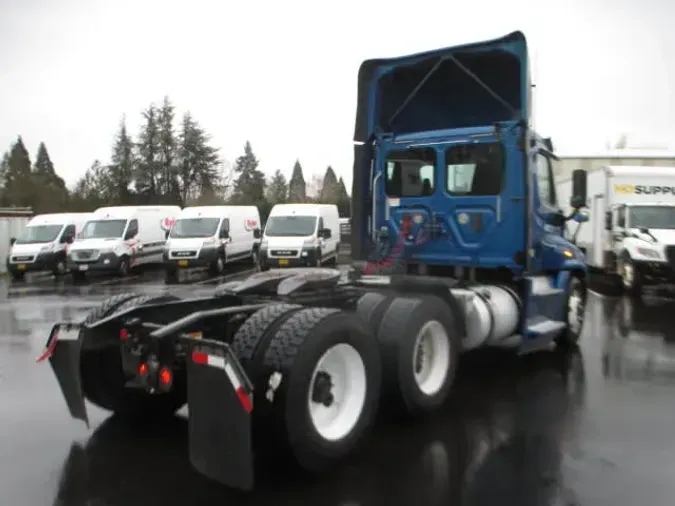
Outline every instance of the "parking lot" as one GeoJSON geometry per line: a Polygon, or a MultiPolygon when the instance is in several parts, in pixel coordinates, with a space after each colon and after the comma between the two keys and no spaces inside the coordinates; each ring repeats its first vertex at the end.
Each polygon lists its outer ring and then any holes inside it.
{"type": "Polygon", "coordinates": [[[383,418],[359,455],[335,472],[316,481],[301,480],[271,466],[261,475],[256,492],[246,497],[209,481],[192,470],[187,455],[185,408],[173,422],[150,429],[130,429],[90,405],[91,428],[70,418],[50,366],[34,364],[54,321],[83,318],[87,311],[112,294],[129,291],[153,293],[170,292],[181,296],[208,295],[220,281],[197,274],[174,285],[166,286],[160,273],[148,272],[125,279],[95,279],[83,284],[43,277],[16,284],[0,278],[0,452],[2,503],[13,506],[93,506],[251,504],[278,506],[282,504],[361,505],[427,504],[432,505],[544,504],[577,505],[670,505],[675,494],[672,427],[675,416],[675,354],[672,318],[675,302],[657,298],[639,303],[591,294],[581,350],[519,357],[483,352],[464,358],[455,394],[443,412],[428,421],[409,426],[395,425],[383,418]]]}

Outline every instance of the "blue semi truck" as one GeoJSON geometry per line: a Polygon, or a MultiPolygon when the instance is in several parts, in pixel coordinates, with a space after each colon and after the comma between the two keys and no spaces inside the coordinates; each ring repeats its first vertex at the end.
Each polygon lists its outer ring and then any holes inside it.
{"type": "Polygon", "coordinates": [[[581,334],[586,300],[586,270],[582,252],[562,234],[568,220],[584,220],[579,211],[586,201],[585,172],[575,172],[571,214],[564,216],[555,197],[553,144],[530,130],[531,94],[526,39],[519,31],[498,39],[398,58],[364,61],[359,72],[352,202],[352,253],[356,262],[348,280],[338,269],[290,269],[258,273],[242,281],[220,285],[210,297],[182,299],[172,295],[119,294],[105,301],[81,322],[58,322],[53,327],[39,361],[50,361],[72,417],[88,422],[86,401],[130,420],[169,417],[187,403],[189,407],[189,455],[192,465],[204,475],[236,489],[249,490],[254,487],[255,463],[263,458],[285,459],[307,472],[322,473],[358,448],[378,412],[407,417],[421,416],[439,409],[451,394],[460,353],[474,348],[494,346],[525,353],[557,345],[574,345],[581,334]]]}

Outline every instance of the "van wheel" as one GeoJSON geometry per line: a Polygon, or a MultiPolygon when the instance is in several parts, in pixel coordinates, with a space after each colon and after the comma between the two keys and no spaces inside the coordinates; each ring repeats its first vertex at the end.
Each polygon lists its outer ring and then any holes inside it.
{"type": "Polygon", "coordinates": [[[255,271],[260,273],[261,269],[258,251],[255,249],[253,249],[251,255],[251,259],[254,270],[255,271]]]}
{"type": "Polygon", "coordinates": [[[62,276],[66,274],[67,270],[65,259],[59,259],[56,264],[53,270],[53,274],[56,276],[62,276]]]}
{"type": "Polygon", "coordinates": [[[314,267],[322,267],[322,252],[319,248],[316,253],[316,258],[314,263],[314,267]]]}
{"type": "Polygon", "coordinates": [[[619,262],[619,266],[621,278],[624,290],[631,295],[641,295],[644,283],[644,278],[641,272],[631,260],[627,253],[624,253],[619,262]]]}
{"type": "Polygon", "coordinates": [[[226,262],[224,254],[220,254],[217,258],[213,263],[210,270],[212,275],[219,276],[223,274],[225,270],[225,266],[226,262]]]}
{"type": "Polygon", "coordinates": [[[124,277],[128,276],[129,272],[129,260],[127,256],[121,258],[120,263],[118,269],[118,273],[120,277],[124,277]]]}

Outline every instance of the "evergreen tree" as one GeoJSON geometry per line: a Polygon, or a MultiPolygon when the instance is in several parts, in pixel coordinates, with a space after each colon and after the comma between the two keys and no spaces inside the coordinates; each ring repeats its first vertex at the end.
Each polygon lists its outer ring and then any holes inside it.
{"type": "Polygon", "coordinates": [[[0,202],[4,201],[4,194],[6,182],[6,174],[9,169],[9,160],[10,156],[9,152],[5,152],[0,163],[0,202]]]}
{"type": "Polygon", "coordinates": [[[161,192],[165,195],[170,196],[173,201],[177,201],[179,197],[179,185],[177,177],[177,170],[175,165],[177,145],[176,135],[174,129],[175,109],[169,98],[165,96],[158,115],[159,139],[159,160],[161,172],[161,192]]]}
{"type": "Polygon", "coordinates": [[[120,124],[113,147],[113,151],[111,159],[112,163],[109,168],[110,172],[110,181],[111,187],[109,190],[113,195],[118,205],[126,205],[131,203],[131,193],[129,188],[132,182],[135,169],[134,146],[133,142],[127,130],[125,118],[123,118],[120,124]]]}
{"type": "Polygon", "coordinates": [[[301,203],[307,201],[306,186],[302,168],[299,160],[296,160],[288,186],[288,201],[292,203],[301,203]]]}
{"type": "Polygon", "coordinates": [[[216,193],[220,188],[220,175],[219,171],[220,161],[218,154],[218,150],[210,145],[210,139],[203,129],[192,117],[190,113],[186,113],[183,118],[178,139],[177,162],[177,171],[178,179],[177,184],[181,205],[185,205],[190,200],[196,200],[203,194],[216,193]]]}
{"type": "Polygon", "coordinates": [[[342,177],[340,177],[338,183],[339,190],[338,209],[341,217],[351,217],[351,200],[346,188],[344,181],[342,177]]]}
{"type": "Polygon", "coordinates": [[[102,165],[99,160],[95,160],[93,164],[77,182],[72,193],[70,209],[74,211],[88,212],[105,205],[116,205],[114,190],[114,186],[111,181],[109,168],[102,165]]]}
{"type": "Polygon", "coordinates": [[[250,142],[246,141],[244,148],[244,154],[236,159],[234,170],[236,179],[234,185],[232,201],[238,204],[248,204],[259,205],[265,201],[265,189],[266,183],[264,174],[258,168],[259,162],[252,150],[250,142]]]}
{"type": "Polygon", "coordinates": [[[331,166],[328,166],[323,178],[319,198],[320,202],[328,204],[338,204],[340,197],[340,187],[335,173],[331,166]]]}
{"type": "Polygon", "coordinates": [[[20,135],[11,147],[4,175],[4,180],[5,189],[3,197],[3,205],[7,206],[28,207],[32,206],[34,198],[34,193],[35,185],[32,177],[30,156],[20,135]]]}
{"type": "Polygon", "coordinates": [[[139,158],[136,170],[135,180],[136,191],[141,195],[148,198],[150,203],[155,203],[161,191],[159,187],[161,175],[161,168],[159,160],[160,145],[160,131],[158,121],[158,111],[152,103],[146,110],[142,112],[143,122],[137,145],[138,149],[139,158]]]}
{"type": "Polygon", "coordinates": [[[273,205],[286,202],[288,195],[288,185],[286,179],[281,170],[277,170],[271,179],[267,189],[267,201],[273,205]]]}
{"type": "Polygon", "coordinates": [[[55,212],[60,212],[65,211],[68,204],[68,191],[64,180],[56,173],[45,144],[41,142],[38,148],[36,159],[33,169],[33,179],[35,187],[34,202],[33,208],[36,213],[55,212]]]}

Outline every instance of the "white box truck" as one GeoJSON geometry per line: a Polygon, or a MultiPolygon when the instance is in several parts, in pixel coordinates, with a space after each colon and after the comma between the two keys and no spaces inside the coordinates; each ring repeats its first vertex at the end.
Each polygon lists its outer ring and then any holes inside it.
{"type": "MultiPolygon", "coordinates": [[[[608,274],[620,276],[625,291],[639,295],[645,285],[675,282],[675,168],[669,167],[635,166],[607,166],[601,169],[588,173],[588,197],[589,221],[579,225],[576,242],[585,253],[588,266],[608,274]]],[[[568,202],[573,182],[564,181],[557,186],[559,202],[568,202]]]]}
{"type": "Polygon", "coordinates": [[[9,239],[11,246],[7,260],[7,269],[14,280],[22,280],[27,272],[51,272],[56,275],[62,275],[67,273],[67,251],[77,234],[81,232],[85,224],[91,217],[93,213],[57,213],[39,215],[32,218],[18,237],[9,239]]]}
{"type": "Polygon", "coordinates": [[[130,269],[145,264],[162,262],[166,234],[181,211],[180,206],[119,206],[99,208],[95,211],[80,235],[68,249],[68,268],[76,278],[82,278],[90,271],[105,272],[114,272],[126,277],[130,269]]]}
{"type": "Polygon", "coordinates": [[[255,206],[196,206],[183,209],[170,230],[164,250],[164,264],[167,281],[174,280],[179,269],[188,268],[207,268],[215,275],[221,275],[225,270],[227,263],[249,259],[256,265],[258,264],[258,251],[261,235],[261,227],[259,209],[255,206]]]}
{"type": "Polygon", "coordinates": [[[272,209],[266,223],[260,248],[260,261],[261,269],[265,270],[271,267],[289,267],[320,266],[327,263],[337,263],[340,237],[340,227],[338,206],[325,204],[277,204],[272,209]]]}

